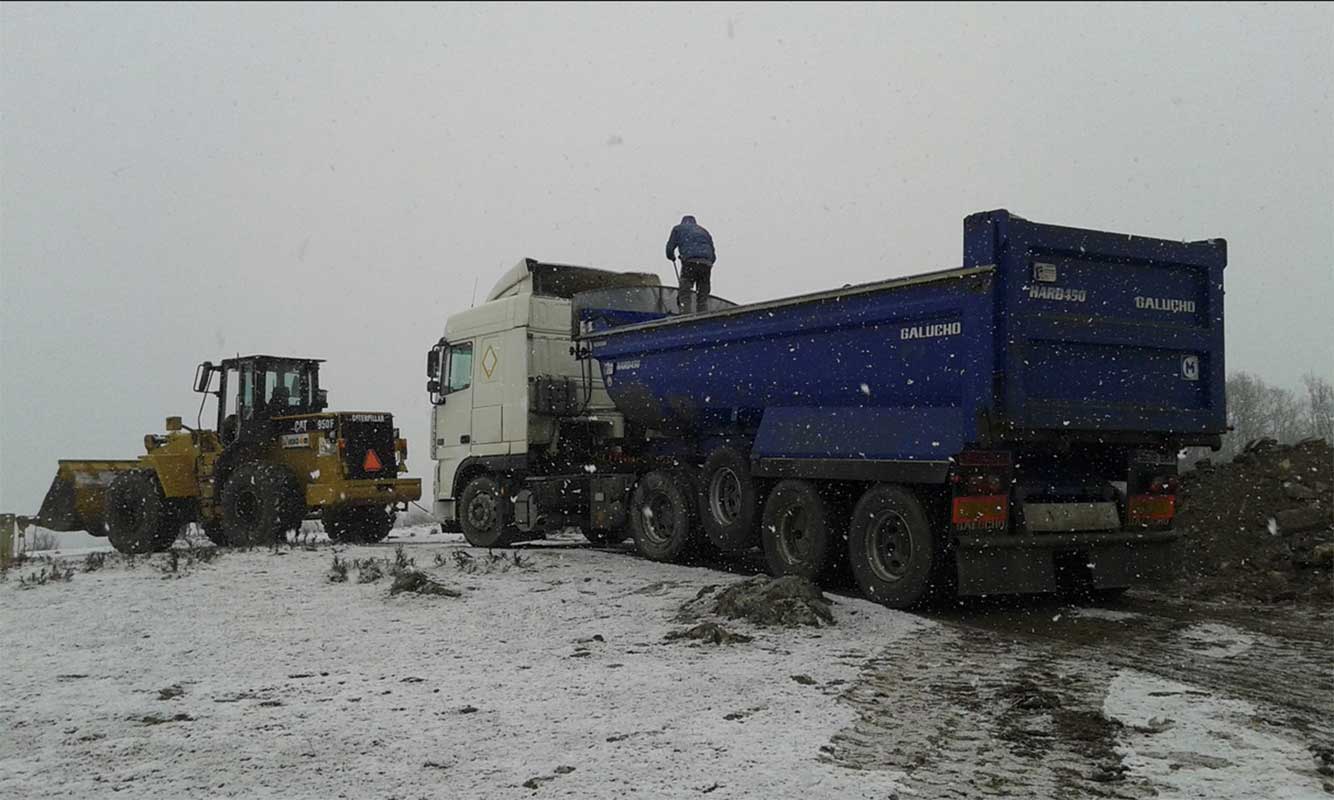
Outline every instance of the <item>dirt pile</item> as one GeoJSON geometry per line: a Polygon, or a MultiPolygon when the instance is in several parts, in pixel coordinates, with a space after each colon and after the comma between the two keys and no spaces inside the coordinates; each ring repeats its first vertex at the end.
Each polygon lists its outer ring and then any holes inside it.
{"type": "Polygon", "coordinates": [[[1326,442],[1312,439],[1292,446],[1279,445],[1269,439],[1253,443],[1230,463],[1215,465],[1205,461],[1183,476],[1176,526],[1184,535],[1180,543],[1183,578],[1175,588],[1183,594],[1200,598],[1237,597],[1263,602],[1326,602],[1334,596],[1331,559],[1334,553],[1334,452],[1326,442]]]}
{"type": "Polygon", "coordinates": [[[795,576],[787,576],[775,579],[767,576],[758,576],[732,584],[718,592],[718,586],[707,586],[683,606],[680,617],[684,619],[696,619],[709,612],[729,619],[745,619],[758,625],[775,625],[789,627],[833,625],[832,603],[815,584],[807,579],[795,576]]]}

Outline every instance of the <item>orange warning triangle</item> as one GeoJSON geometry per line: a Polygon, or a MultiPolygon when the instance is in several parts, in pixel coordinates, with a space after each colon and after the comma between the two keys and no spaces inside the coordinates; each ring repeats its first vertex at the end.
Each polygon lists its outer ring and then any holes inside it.
{"type": "Polygon", "coordinates": [[[368,449],[363,462],[363,470],[370,472],[376,472],[381,470],[383,466],[374,449],[368,449]]]}

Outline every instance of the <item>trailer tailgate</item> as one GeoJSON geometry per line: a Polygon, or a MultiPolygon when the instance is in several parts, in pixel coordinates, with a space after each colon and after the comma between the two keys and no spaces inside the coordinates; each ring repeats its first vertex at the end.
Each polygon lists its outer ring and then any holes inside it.
{"type": "Polygon", "coordinates": [[[995,410],[1004,428],[1017,433],[1054,431],[1117,432],[1211,436],[1225,430],[1222,283],[1227,245],[1221,240],[1185,243],[1031,223],[1002,211],[971,215],[965,222],[965,265],[996,264],[997,272],[995,410]]]}

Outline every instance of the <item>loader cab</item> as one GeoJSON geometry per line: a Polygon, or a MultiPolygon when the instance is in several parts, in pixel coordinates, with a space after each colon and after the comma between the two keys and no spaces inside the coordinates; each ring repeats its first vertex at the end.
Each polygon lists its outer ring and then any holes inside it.
{"type": "Polygon", "coordinates": [[[212,394],[218,398],[217,428],[224,446],[237,442],[266,440],[272,436],[271,421],[278,417],[322,412],[328,406],[327,392],[319,387],[319,365],[323,360],[262,356],[250,356],[224,360],[216,365],[205,361],[196,372],[195,387],[196,392],[212,394]]]}

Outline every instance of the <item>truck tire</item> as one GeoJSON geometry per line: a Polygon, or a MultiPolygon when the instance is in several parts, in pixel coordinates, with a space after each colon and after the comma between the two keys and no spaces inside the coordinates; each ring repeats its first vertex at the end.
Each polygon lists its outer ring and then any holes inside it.
{"type": "Polygon", "coordinates": [[[376,543],[384,540],[392,529],[396,514],[380,506],[330,506],[323,509],[321,519],[325,532],[332,541],[342,543],[376,543]]]}
{"type": "Polygon", "coordinates": [[[519,537],[519,531],[511,525],[502,525],[499,505],[501,501],[499,485],[495,479],[488,475],[479,475],[470,480],[463,491],[459,504],[459,522],[466,540],[471,546],[490,548],[511,546],[519,537]]]}
{"type": "Polygon", "coordinates": [[[833,562],[839,543],[833,539],[842,532],[833,530],[831,510],[813,483],[805,480],[783,480],[771,492],[764,506],[761,527],[761,542],[770,573],[774,576],[797,575],[814,581],[823,578],[833,562]]]}
{"type": "Polygon", "coordinates": [[[221,500],[223,527],[229,544],[236,547],[263,546],[285,539],[286,533],[299,525],[305,514],[305,505],[297,479],[287,468],[276,464],[250,462],[237,466],[232,472],[223,489],[221,500]]]}
{"type": "Polygon", "coordinates": [[[683,476],[669,471],[651,471],[640,479],[632,494],[630,510],[630,522],[636,547],[642,555],[650,560],[673,563],[686,560],[692,554],[695,537],[695,519],[693,498],[690,492],[691,483],[683,476]]]}
{"type": "Polygon", "coordinates": [[[156,476],[146,472],[127,472],[114,478],[106,491],[104,517],[109,541],[118,552],[129,554],[143,554],[169,548],[174,541],[181,525],[173,507],[164,496],[156,476]]]}
{"type": "Polygon", "coordinates": [[[704,463],[700,480],[698,508],[704,531],[710,543],[722,552],[734,552],[748,549],[756,543],[758,522],[760,514],[760,496],[750,472],[750,464],[747,455],[734,447],[726,446],[714,450],[704,463]]]}
{"type": "Polygon", "coordinates": [[[938,556],[928,517],[920,501],[911,491],[896,485],[878,484],[867,490],[858,501],[853,511],[848,538],[848,555],[853,574],[864,595],[869,599],[893,608],[908,608],[922,603],[932,591],[933,565],[938,556]]]}

